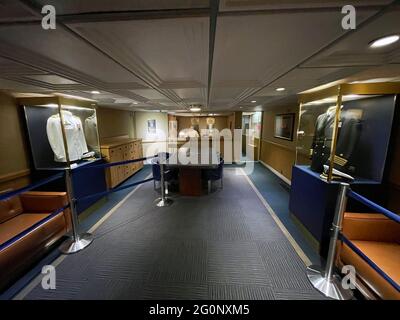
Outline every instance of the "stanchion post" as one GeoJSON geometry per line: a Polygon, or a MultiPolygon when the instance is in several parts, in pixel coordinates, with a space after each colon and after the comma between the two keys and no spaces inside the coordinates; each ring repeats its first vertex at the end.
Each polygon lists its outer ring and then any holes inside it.
{"type": "Polygon", "coordinates": [[[92,243],[93,239],[92,234],[88,233],[79,234],[79,222],[77,213],[76,208],[76,200],[74,197],[73,187],[72,180],[72,170],[69,168],[67,168],[65,174],[66,184],[66,188],[69,200],[70,205],[72,228],[72,237],[68,239],[63,243],[61,245],[59,249],[62,253],[66,254],[70,254],[75,253],[82,250],[92,243]]]}
{"type": "Polygon", "coordinates": [[[163,207],[170,206],[173,202],[173,200],[165,196],[165,186],[164,171],[165,169],[164,158],[163,158],[160,153],[158,157],[159,159],[160,173],[161,193],[161,198],[157,198],[155,201],[157,206],[159,207],[163,207]]]}
{"type": "Polygon", "coordinates": [[[325,296],[338,300],[350,300],[353,296],[353,292],[349,289],[343,288],[340,277],[334,272],[336,253],[337,243],[342,227],[343,216],[346,208],[347,200],[347,193],[350,185],[346,183],[341,183],[339,189],[334,218],[332,224],[332,230],[327,260],[325,268],[318,266],[311,266],[307,268],[307,276],[313,286],[325,296]]]}

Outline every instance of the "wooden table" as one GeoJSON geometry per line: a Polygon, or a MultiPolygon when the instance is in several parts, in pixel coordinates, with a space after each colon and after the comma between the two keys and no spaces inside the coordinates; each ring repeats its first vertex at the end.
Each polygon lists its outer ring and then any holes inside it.
{"type": "Polygon", "coordinates": [[[166,165],[171,168],[179,168],[179,188],[180,194],[188,196],[199,196],[203,194],[202,189],[201,169],[217,168],[220,162],[220,153],[212,148],[200,149],[196,152],[189,152],[189,150],[185,148],[180,148],[177,152],[171,155],[164,163],[166,165]]]}

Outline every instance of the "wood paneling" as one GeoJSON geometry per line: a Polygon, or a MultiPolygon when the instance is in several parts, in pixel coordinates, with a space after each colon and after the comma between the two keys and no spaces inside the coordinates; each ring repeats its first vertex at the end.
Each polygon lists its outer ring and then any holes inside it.
{"type": "Polygon", "coordinates": [[[97,115],[100,141],[107,138],[121,136],[126,135],[132,138],[135,136],[134,123],[134,117],[133,112],[102,107],[97,109],[97,115]]]}
{"type": "Polygon", "coordinates": [[[261,140],[261,149],[260,160],[267,164],[283,175],[290,180],[291,180],[292,167],[295,162],[295,150],[275,143],[264,140],[261,140]]]}
{"type": "Polygon", "coordinates": [[[0,190],[15,189],[25,186],[30,182],[29,176],[30,172],[29,167],[29,154],[28,147],[25,140],[25,135],[23,129],[23,121],[22,110],[15,99],[12,97],[3,93],[0,93],[0,163],[0,190]]]}
{"type": "Polygon", "coordinates": [[[263,114],[263,121],[261,137],[261,143],[260,160],[267,164],[290,180],[291,180],[291,175],[292,167],[295,163],[296,134],[298,119],[298,106],[296,105],[285,107],[277,107],[266,110],[263,114]],[[275,115],[284,113],[295,113],[296,117],[294,127],[294,140],[290,141],[276,138],[274,136],[275,115]]]}

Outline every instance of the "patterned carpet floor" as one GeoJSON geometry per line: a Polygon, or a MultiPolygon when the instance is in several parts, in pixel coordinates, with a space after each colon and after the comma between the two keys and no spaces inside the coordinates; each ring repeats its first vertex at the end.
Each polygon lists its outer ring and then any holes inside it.
{"type": "Polygon", "coordinates": [[[202,197],[183,197],[176,194],[172,207],[157,208],[153,202],[158,195],[151,182],[140,186],[95,232],[95,241],[83,251],[66,257],[56,268],[56,290],[44,290],[39,283],[24,299],[319,299],[323,298],[309,283],[305,273],[306,267],[264,206],[238,168],[226,168],[224,172],[224,188],[202,197]]]}

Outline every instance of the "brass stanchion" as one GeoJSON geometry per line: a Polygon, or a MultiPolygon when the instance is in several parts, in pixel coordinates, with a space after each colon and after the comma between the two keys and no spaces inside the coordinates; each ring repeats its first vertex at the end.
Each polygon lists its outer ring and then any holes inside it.
{"type": "Polygon", "coordinates": [[[353,293],[351,289],[347,289],[342,286],[341,279],[334,271],[334,266],[336,254],[336,246],[342,226],[343,217],[347,202],[347,192],[350,184],[345,183],[341,183],[336,205],[334,219],[332,225],[332,233],[330,241],[327,262],[325,268],[321,266],[311,266],[307,268],[307,276],[313,286],[325,296],[338,300],[348,300],[353,297],[353,293]]]}
{"type": "Polygon", "coordinates": [[[68,239],[61,245],[59,249],[62,253],[66,254],[70,254],[75,253],[82,250],[92,243],[93,238],[92,234],[88,233],[79,234],[79,230],[78,229],[79,223],[76,208],[76,200],[74,197],[72,181],[72,172],[71,168],[67,168],[65,173],[67,194],[68,194],[70,206],[72,226],[72,237],[68,239]]]}

